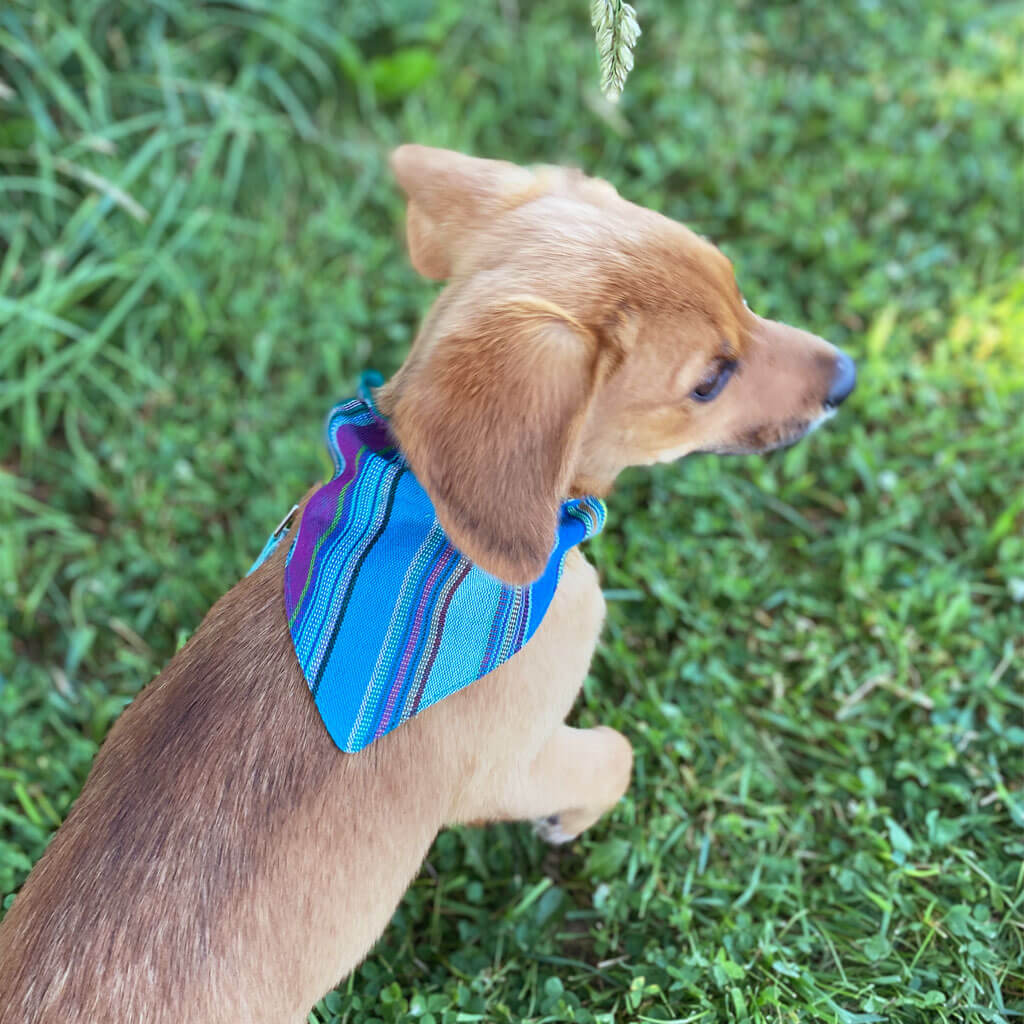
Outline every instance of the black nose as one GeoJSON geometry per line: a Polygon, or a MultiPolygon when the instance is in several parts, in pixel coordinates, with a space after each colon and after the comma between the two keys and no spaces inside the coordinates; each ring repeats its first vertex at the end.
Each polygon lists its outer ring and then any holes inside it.
{"type": "Polygon", "coordinates": [[[839,406],[854,390],[856,383],[856,366],[853,360],[844,353],[840,352],[837,358],[831,386],[824,403],[827,409],[833,409],[839,406]]]}

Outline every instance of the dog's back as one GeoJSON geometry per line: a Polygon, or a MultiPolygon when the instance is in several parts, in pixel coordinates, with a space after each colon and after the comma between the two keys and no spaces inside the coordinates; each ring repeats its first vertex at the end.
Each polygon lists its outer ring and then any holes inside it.
{"type": "Polygon", "coordinates": [[[205,985],[230,939],[214,926],[213,905],[237,900],[266,869],[261,857],[269,844],[237,841],[240,830],[266,836],[283,826],[286,814],[302,799],[319,758],[309,749],[325,739],[321,731],[309,727],[310,709],[294,679],[297,669],[286,644],[273,638],[287,627],[270,574],[240,582],[238,600],[220,600],[192,640],[118,721],[97,758],[84,792],[0,927],[0,1022],[26,1024],[53,1012],[62,1021],[130,1020],[142,1001],[169,1017],[188,985],[205,985]],[[279,757],[267,758],[261,725],[272,717],[279,732],[279,757]],[[251,658],[252,645],[267,653],[270,664],[251,658]],[[158,962],[172,951],[178,962],[172,968],[158,962]],[[139,995],[159,985],[144,1001],[139,995]]]}
{"type": "MultiPolygon", "coordinates": [[[[338,977],[365,953],[380,930],[379,917],[354,904],[343,936],[317,914],[326,889],[343,903],[397,899],[426,849],[438,823],[424,821],[408,851],[383,851],[366,842],[346,865],[316,853],[338,843],[339,803],[363,809],[351,824],[374,834],[373,813],[386,817],[415,800],[415,787],[373,795],[364,791],[381,778],[372,757],[340,757],[319,722],[289,643],[281,596],[280,559],[275,559],[216,603],[193,638],[116,723],[96,760],[82,794],[0,926],[0,1024],[174,1021],[214,1018],[226,1004],[244,1019],[303,1019],[320,982],[293,970],[252,971],[252,958],[293,958],[297,943],[327,939],[338,959],[338,977]],[[295,903],[306,904],[306,937],[277,916],[283,907],[294,921],[295,903]],[[396,855],[409,860],[394,883],[375,885],[374,868],[392,877],[396,855]],[[293,978],[294,991],[282,991],[281,978],[293,978]],[[347,886],[349,872],[367,887],[347,886]],[[263,992],[259,976],[275,979],[263,992]]],[[[416,748],[414,729],[385,744],[400,764],[416,748]]],[[[322,957],[309,955],[310,970],[322,971],[322,957]]]]}

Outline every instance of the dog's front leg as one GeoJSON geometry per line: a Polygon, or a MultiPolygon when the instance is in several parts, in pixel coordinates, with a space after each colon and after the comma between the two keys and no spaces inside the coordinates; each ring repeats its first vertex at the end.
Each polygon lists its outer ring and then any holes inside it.
{"type": "Polygon", "coordinates": [[[584,730],[562,725],[555,732],[514,786],[507,808],[507,818],[515,820],[533,819],[537,831],[547,842],[560,843],[570,841],[593,824],[617,803],[628,788],[632,767],[632,749],[623,734],[605,725],[584,730]]]}
{"type": "Polygon", "coordinates": [[[447,822],[478,823],[501,820],[533,820],[542,836],[552,842],[567,842],[588,827],[617,802],[629,784],[633,755],[627,739],[611,728],[575,729],[564,724],[584,680],[604,616],[604,601],[594,568],[574,549],[567,558],[558,591],[540,628],[523,650],[488,676],[421,714],[418,728],[432,730],[430,743],[458,767],[448,772],[457,781],[447,822]]]}
{"type": "Polygon", "coordinates": [[[605,725],[581,730],[561,723],[532,761],[524,760],[499,784],[496,777],[485,803],[463,801],[464,812],[454,820],[478,824],[494,821],[532,821],[536,832],[549,843],[558,844],[570,841],[592,825],[618,802],[629,786],[633,756],[630,744],[621,733],[605,725]]]}

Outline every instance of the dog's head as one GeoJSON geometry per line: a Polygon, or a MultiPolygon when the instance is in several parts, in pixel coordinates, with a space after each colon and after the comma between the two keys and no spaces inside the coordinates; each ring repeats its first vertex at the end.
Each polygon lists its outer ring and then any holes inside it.
{"type": "Polygon", "coordinates": [[[398,181],[408,198],[407,233],[412,263],[424,276],[450,282],[430,311],[403,367],[378,396],[410,464],[434,502],[440,521],[457,547],[484,568],[509,582],[525,582],[540,576],[553,546],[559,503],[568,496],[606,493],[623,467],[674,460],[693,452],[762,452],[794,442],[830,415],[854,388],[855,364],[836,348],[810,333],[759,317],[747,308],[725,255],[682,225],[622,199],[611,185],[569,169],[529,168],[418,146],[402,146],[391,157],[398,181]]]}

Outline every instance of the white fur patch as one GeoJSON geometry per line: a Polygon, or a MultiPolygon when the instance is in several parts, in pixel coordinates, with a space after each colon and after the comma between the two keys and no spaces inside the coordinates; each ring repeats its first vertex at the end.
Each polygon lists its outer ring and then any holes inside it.
{"type": "Polygon", "coordinates": [[[535,833],[542,839],[552,845],[562,845],[575,839],[577,835],[567,833],[562,829],[560,817],[556,815],[551,815],[545,818],[534,819],[532,825],[535,833]]]}

